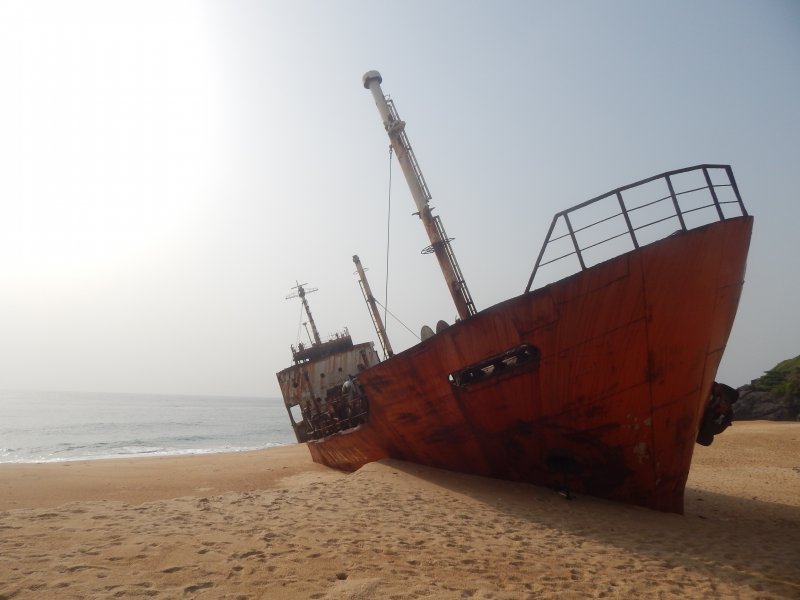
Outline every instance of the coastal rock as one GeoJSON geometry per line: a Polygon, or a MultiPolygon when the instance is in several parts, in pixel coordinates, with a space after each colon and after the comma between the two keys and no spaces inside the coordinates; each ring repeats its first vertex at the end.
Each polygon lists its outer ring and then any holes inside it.
{"type": "Polygon", "coordinates": [[[745,385],[739,388],[739,399],[733,406],[735,420],[754,420],[795,421],[800,420],[800,356],[783,361],[767,372],[761,377],[752,381],[750,385],[745,385]]]}
{"type": "Polygon", "coordinates": [[[767,391],[759,391],[751,385],[746,385],[739,388],[739,399],[733,406],[735,420],[757,420],[790,421],[800,420],[800,396],[780,395],[767,391]]]}

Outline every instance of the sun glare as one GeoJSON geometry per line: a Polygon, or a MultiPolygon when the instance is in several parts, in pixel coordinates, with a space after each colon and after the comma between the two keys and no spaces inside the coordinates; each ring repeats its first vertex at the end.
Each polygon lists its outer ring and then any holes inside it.
{"type": "Polygon", "coordinates": [[[0,159],[5,174],[0,184],[0,259],[7,274],[45,274],[67,268],[90,272],[122,261],[150,259],[172,236],[181,235],[186,209],[200,207],[214,172],[213,150],[220,125],[214,54],[200,8],[192,3],[23,2],[5,4],[0,10],[0,72],[6,73],[0,113],[0,159]]]}

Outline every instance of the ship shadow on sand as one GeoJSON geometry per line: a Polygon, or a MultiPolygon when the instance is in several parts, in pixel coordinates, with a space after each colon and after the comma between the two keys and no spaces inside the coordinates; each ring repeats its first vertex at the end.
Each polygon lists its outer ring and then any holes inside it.
{"type": "Polygon", "coordinates": [[[526,484],[485,478],[436,469],[396,460],[386,460],[362,467],[385,479],[398,474],[425,488],[436,487],[447,496],[466,496],[485,506],[488,512],[523,521],[523,530],[528,527],[532,538],[536,538],[542,529],[555,530],[579,549],[587,542],[617,549],[668,573],[676,569],[683,569],[734,585],[752,589],[754,593],[800,598],[800,507],[717,493],[696,487],[687,487],[685,495],[685,515],[672,514],[581,495],[568,500],[558,491],[526,484]]]}

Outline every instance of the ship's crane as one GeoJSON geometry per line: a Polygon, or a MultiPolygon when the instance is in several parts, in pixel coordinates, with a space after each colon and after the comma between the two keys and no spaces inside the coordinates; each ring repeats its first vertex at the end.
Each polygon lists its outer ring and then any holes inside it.
{"type": "Polygon", "coordinates": [[[391,357],[394,353],[387,335],[384,324],[377,306],[377,302],[373,295],[358,255],[353,255],[353,261],[356,266],[361,290],[370,311],[371,317],[384,353],[384,358],[391,357]]]}
{"type": "Polygon", "coordinates": [[[384,95],[381,88],[382,78],[378,71],[369,71],[363,75],[363,86],[371,91],[386,130],[410,190],[418,211],[431,243],[422,253],[435,253],[461,320],[477,313],[474,304],[439,216],[433,216],[428,203],[431,196],[405,131],[405,122],[400,119],[392,100],[384,95]]]}
{"type": "Polygon", "coordinates": [[[308,304],[306,298],[306,294],[318,291],[317,288],[306,289],[302,286],[308,285],[305,283],[300,285],[297,281],[297,285],[291,289],[298,290],[285,298],[288,299],[299,297],[301,301],[309,320],[313,334],[314,340],[313,344],[317,345],[321,344],[321,340],[308,304]]]}

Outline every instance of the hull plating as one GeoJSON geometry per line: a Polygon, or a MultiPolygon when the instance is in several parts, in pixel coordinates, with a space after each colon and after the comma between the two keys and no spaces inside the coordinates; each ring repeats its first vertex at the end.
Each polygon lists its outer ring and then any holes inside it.
{"type": "Polygon", "coordinates": [[[739,303],[753,218],[737,217],[674,235],[613,259],[551,285],[491,307],[392,358],[359,373],[356,378],[370,406],[366,422],[352,429],[307,442],[314,461],[339,469],[354,470],[370,461],[391,457],[462,472],[555,487],[678,513],[683,511],[683,495],[698,427],[739,303]],[[487,358],[500,356],[522,346],[535,349],[536,359],[520,365],[513,360],[483,370],[482,377],[465,383],[460,377],[488,364],[487,358]]]}

